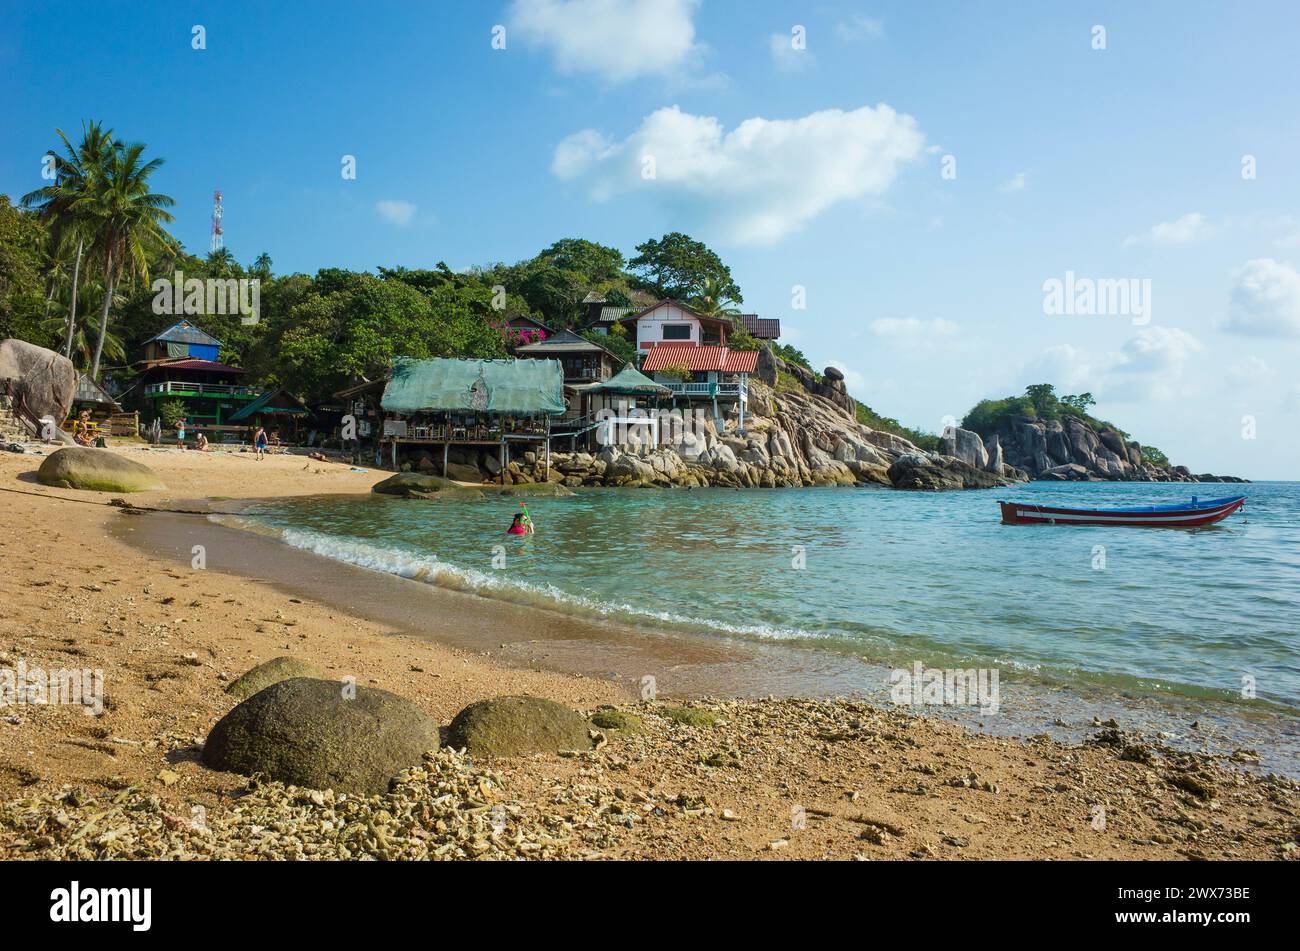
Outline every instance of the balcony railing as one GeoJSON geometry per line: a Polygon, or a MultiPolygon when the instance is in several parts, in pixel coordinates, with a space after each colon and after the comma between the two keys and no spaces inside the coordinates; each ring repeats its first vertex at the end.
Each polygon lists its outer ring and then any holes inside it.
{"type": "Polygon", "coordinates": [[[707,382],[665,383],[675,396],[698,397],[710,398],[715,395],[722,396],[738,397],[747,400],[747,381],[743,380],[737,382],[711,383],[707,382]]]}
{"type": "Polygon", "coordinates": [[[225,385],[180,381],[166,381],[145,386],[145,396],[161,394],[194,395],[224,397],[254,397],[260,395],[261,389],[254,387],[225,385]]]}

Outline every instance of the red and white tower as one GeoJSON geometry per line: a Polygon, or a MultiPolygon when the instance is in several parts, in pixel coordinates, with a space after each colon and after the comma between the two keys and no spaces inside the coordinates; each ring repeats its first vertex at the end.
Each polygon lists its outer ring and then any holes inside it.
{"type": "Polygon", "coordinates": [[[210,251],[215,253],[223,249],[223,233],[222,220],[223,214],[222,193],[217,189],[214,193],[214,203],[212,217],[210,251]]]}

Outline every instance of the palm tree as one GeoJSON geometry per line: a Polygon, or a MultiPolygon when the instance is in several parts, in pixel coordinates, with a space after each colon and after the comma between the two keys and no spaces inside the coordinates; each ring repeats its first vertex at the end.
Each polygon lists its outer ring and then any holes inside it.
{"type": "Polygon", "coordinates": [[[272,260],[267,252],[262,252],[257,257],[249,270],[263,280],[269,280],[272,275],[272,260]]]}
{"type": "Polygon", "coordinates": [[[223,247],[209,253],[206,260],[212,277],[228,277],[233,273],[237,263],[233,254],[228,248],[223,247]]]}
{"type": "MultiPolygon", "coordinates": [[[[64,155],[54,154],[56,176],[53,184],[25,195],[22,201],[24,206],[35,209],[50,231],[52,266],[57,269],[61,248],[75,243],[76,250],[71,283],[70,302],[65,322],[63,354],[70,357],[77,314],[77,305],[81,263],[88,235],[89,217],[84,209],[76,210],[77,203],[91,194],[113,150],[112,130],[107,130],[98,122],[83,123],[82,141],[75,149],[62,129],[55,129],[64,147],[64,155]]],[[[51,297],[47,298],[47,315],[52,297],[54,274],[51,278],[51,297]]]]}
{"type": "Polygon", "coordinates": [[[97,381],[115,287],[123,273],[138,275],[148,285],[148,251],[166,250],[176,243],[161,225],[174,219],[166,209],[176,204],[171,197],[150,191],[149,178],[163,163],[162,159],[143,160],[144,145],[140,143],[126,144],[115,143],[111,159],[97,178],[91,193],[73,203],[73,209],[88,214],[95,224],[94,249],[103,256],[105,290],[101,308],[99,329],[90,374],[97,381]]]}
{"type": "Polygon", "coordinates": [[[720,317],[733,317],[740,314],[735,302],[724,289],[724,283],[711,277],[705,279],[697,288],[690,302],[692,309],[703,316],[720,317]]]}

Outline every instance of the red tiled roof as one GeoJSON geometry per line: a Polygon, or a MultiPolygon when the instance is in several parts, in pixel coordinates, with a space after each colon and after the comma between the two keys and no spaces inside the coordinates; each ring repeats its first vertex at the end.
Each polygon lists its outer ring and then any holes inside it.
{"type": "Polygon", "coordinates": [[[729,373],[751,373],[755,371],[758,355],[757,351],[731,351],[728,347],[660,344],[649,351],[640,370],[645,373],[661,371],[666,367],[682,365],[693,372],[719,371],[729,373]]]}
{"type": "Polygon", "coordinates": [[[775,318],[761,318],[754,314],[741,314],[740,319],[745,330],[753,336],[760,339],[778,339],[780,335],[780,320],[775,318]]]}
{"type": "Polygon", "coordinates": [[[212,361],[200,359],[182,359],[163,363],[154,364],[153,369],[173,369],[198,370],[216,373],[235,374],[242,374],[248,371],[212,361]]]}

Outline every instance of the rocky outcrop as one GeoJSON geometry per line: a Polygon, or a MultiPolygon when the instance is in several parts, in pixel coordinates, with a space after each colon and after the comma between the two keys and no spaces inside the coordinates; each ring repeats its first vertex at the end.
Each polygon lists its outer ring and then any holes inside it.
{"type": "Polygon", "coordinates": [[[906,454],[895,460],[888,471],[888,476],[896,488],[932,491],[951,489],[988,488],[1007,484],[1000,476],[972,465],[956,457],[940,455],[906,454]]]}
{"type": "Polygon", "coordinates": [[[36,419],[51,418],[56,426],[61,425],[67,416],[75,394],[78,376],[70,360],[52,351],[18,339],[11,338],[0,342],[0,380],[36,419]]]}
{"type": "Polygon", "coordinates": [[[249,775],[258,774],[293,785],[363,795],[387,792],[391,778],[420,763],[424,753],[440,748],[438,722],[407,700],[384,690],[351,686],[323,679],[294,678],[277,682],[240,703],[214,726],[204,746],[202,760],[208,767],[249,775]]]}
{"type": "Polygon", "coordinates": [[[448,746],[465,750],[472,756],[497,757],[591,749],[592,741],[587,721],[579,714],[555,702],[535,697],[515,696],[478,701],[465,708],[453,720],[448,729],[448,746]]]}
{"type": "Polygon", "coordinates": [[[78,446],[59,449],[44,459],[37,473],[38,480],[46,485],[86,490],[130,493],[161,490],[165,487],[155,472],[147,466],[126,458],[111,450],[78,446]]]}
{"type": "MultiPolygon", "coordinates": [[[[459,465],[448,473],[464,481],[495,480],[509,486],[547,481],[565,486],[778,488],[782,487],[879,485],[894,488],[982,488],[1027,478],[1022,471],[1002,463],[1001,451],[989,453],[977,435],[961,433],[946,452],[930,454],[902,436],[870,428],[857,420],[857,404],[845,389],[843,373],[831,366],[819,377],[801,366],[786,363],[765,348],[760,353],[758,372],[750,378],[748,407],[742,432],[736,412],[719,422],[710,415],[689,418],[689,426],[661,429],[661,445],[648,445],[646,428],[632,427],[623,443],[603,446],[594,451],[554,452],[548,471],[543,458],[528,450],[511,459],[502,472],[495,455],[470,448],[453,448],[449,457],[459,465]],[[783,379],[800,384],[776,389],[766,381],[783,379]],[[904,456],[915,458],[901,466],[894,465],[904,456]]],[[[441,472],[441,459],[427,452],[415,452],[404,465],[418,472],[441,472]]],[[[411,494],[406,484],[391,479],[374,489],[411,494]]]]}
{"type": "Polygon", "coordinates": [[[1006,463],[1022,470],[1035,479],[1087,481],[1214,482],[1244,482],[1239,478],[1230,476],[1194,475],[1184,466],[1158,466],[1144,459],[1141,445],[1114,429],[1094,426],[1076,416],[1066,415],[1056,420],[1043,420],[1021,416],[1009,417],[1000,421],[996,432],[990,434],[985,441],[986,449],[995,442],[1006,463]]]}

